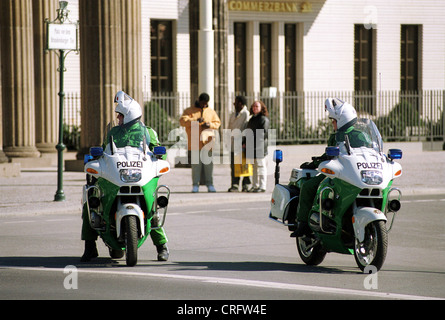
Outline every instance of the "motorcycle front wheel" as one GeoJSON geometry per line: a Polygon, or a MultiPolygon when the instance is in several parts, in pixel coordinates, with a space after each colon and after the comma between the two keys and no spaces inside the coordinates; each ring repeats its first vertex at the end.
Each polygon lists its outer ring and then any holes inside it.
{"type": "Polygon", "coordinates": [[[324,259],[327,253],[327,252],[316,239],[311,237],[304,236],[302,237],[296,237],[296,244],[299,255],[303,262],[308,265],[317,265],[321,263],[324,259]]]}
{"type": "Polygon", "coordinates": [[[135,266],[137,262],[138,237],[137,218],[136,216],[127,216],[123,219],[125,219],[125,243],[126,251],[125,249],[126,257],[126,262],[127,266],[135,266]]]}
{"type": "Polygon", "coordinates": [[[374,221],[365,226],[365,234],[364,241],[360,243],[356,238],[355,243],[354,256],[357,264],[359,268],[363,271],[367,266],[371,265],[375,267],[378,271],[382,267],[386,257],[388,242],[388,238],[387,234],[386,225],[384,221],[374,221]]]}

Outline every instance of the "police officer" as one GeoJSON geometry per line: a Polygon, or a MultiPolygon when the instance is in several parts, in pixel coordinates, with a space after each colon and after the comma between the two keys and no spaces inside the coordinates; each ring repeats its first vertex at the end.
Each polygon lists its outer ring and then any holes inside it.
{"type": "MultiPolygon", "coordinates": [[[[139,147],[145,136],[146,140],[149,145],[149,148],[152,152],[154,147],[160,145],[157,134],[153,129],[144,125],[141,121],[142,111],[138,102],[124,92],[120,90],[116,95],[114,101],[117,105],[114,111],[117,113],[118,125],[112,128],[107,135],[106,139],[103,144],[104,149],[111,136],[117,148],[121,148],[127,146],[139,147]]],[[[97,234],[90,226],[87,214],[83,213],[82,235],[81,239],[85,241],[85,250],[80,262],[86,262],[98,256],[98,252],[96,246],[97,234]]],[[[167,238],[163,228],[151,230],[150,235],[158,253],[157,257],[159,261],[167,261],[169,256],[169,251],[167,245],[167,238]]]]}
{"type": "MultiPolygon", "coordinates": [[[[345,141],[345,135],[348,135],[351,147],[358,147],[368,143],[366,137],[358,130],[354,129],[354,125],[357,121],[357,115],[356,111],[352,105],[337,98],[328,98],[325,102],[325,109],[328,113],[333,125],[334,133],[331,134],[328,140],[328,146],[335,146],[340,142],[345,141]]],[[[299,237],[311,233],[308,223],[308,219],[317,191],[319,184],[327,177],[323,174],[319,174],[304,183],[300,191],[300,197],[296,215],[297,229],[291,235],[291,237],[299,237]]],[[[314,160],[314,162],[302,164],[304,168],[316,169],[322,160],[314,160]]]]}

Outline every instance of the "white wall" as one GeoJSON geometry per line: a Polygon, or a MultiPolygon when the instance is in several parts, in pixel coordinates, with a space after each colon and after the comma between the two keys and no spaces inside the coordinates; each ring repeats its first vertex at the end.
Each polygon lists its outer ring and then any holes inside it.
{"type": "Polygon", "coordinates": [[[381,74],[382,83],[377,82],[377,90],[381,85],[382,90],[400,90],[400,24],[423,24],[422,63],[422,89],[443,89],[445,85],[445,18],[445,1],[430,0],[420,1],[392,0],[377,0],[372,1],[358,0],[327,0],[304,39],[304,67],[305,74],[304,89],[309,91],[330,90],[354,90],[353,78],[354,70],[354,24],[367,23],[374,19],[377,27],[377,55],[376,78],[381,74]]]}
{"type": "MultiPolygon", "coordinates": [[[[189,33],[189,11],[188,0],[161,0],[157,1],[149,0],[141,0],[141,7],[142,35],[142,86],[144,91],[150,92],[151,88],[150,73],[151,75],[150,52],[150,19],[157,19],[176,20],[173,25],[177,32],[176,39],[175,56],[176,60],[174,68],[176,72],[176,86],[175,90],[181,92],[190,92],[190,56],[189,33]]],[[[80,93],[80,56],[73,53],[69,53],[66,59],[65,88],[65,92],[75,92],[80,93]]],[[[69,18],[74,21],[79,19],[78,10],[78,0],[68,0],[69,4],[68,8],[70,11],[69,18]]]]}
{"type": "MultiPolygon", "coordinates": [[[[445,89],[445,0],[425,0],[421,1],[405,0],[312,0],[312,13],[291,13],[229,12],[229,63],[227,64],[229,80],[229,91],[233,91],[234,74],[233,69],[233,21],[251,21],[251,28],[259,22],[304,23],[303,54],[304,75],[303,91],[347,90],[351,92],[354,88],[353,75],[354,24],[369,23],[372,19],[377,25],[377,63],[376,67],[377,89],[388,90],[400,90],[400,24],[423,24],[422,63],[422,89],[445,89]]],[[[176,43],[176,92],[190,92],[190,60],[188,0],[142,0],[142,77],[144,91],[150,91],[150,19],[174,19],[177,32],[176,43]]],[[[66,60],[65,87],[66,92],[80,91],[80,56],[70,52],[66,60]]],[[[78,20],[78,0],[68,0],[71,20],[78,20]]],[[[257,80],[253,74],[249,78],[254,88],[257,80]]],[[[284,74],[283,70],[274,70],[274,76],[284,74]]],[[[250,50],[256,50],[257,37],[250,50]]],[[[254,68],[258,64],[250,59],[254,68]]],[[[251,57],[259,53],[251,51],[251,57]]],[[[282,63],[278,62],[278,67],[283,68],[282,63]]],[[[276,83],[281,83],[281,79],[275,79],[276,83]]]]}
{"type": "MultiPolygon", "coordinates": [[[[80,79],[80,53],[70,52],[66,57],[65,64],[66,70],[64,74],[64,91],[68,93],[80,93],[81,88],[80,79]]],[[[79,20],[78,0],[68,0],[69,19],[73,22],[79,20]]],[[[54,53],[48,53],[51,54],[56,54],[54,53]]]]}
{"type": "Polygon", "coordinates": [[[189,11],[188,0],[162,0],[158,1],[148,0],[142,0],[142,57],[143,79],[144,83],[143,87],[145,92],[151,92],[151,85],[150,76],[151,72],[150,53],[150,19],[156,19],[175,20],[172,28],[176,28],[175,59],[174,71],[176,72],[175,79],[176,86],[175,90],[179,92],[190,92],[190,56],[189,33],[189,11]]]}

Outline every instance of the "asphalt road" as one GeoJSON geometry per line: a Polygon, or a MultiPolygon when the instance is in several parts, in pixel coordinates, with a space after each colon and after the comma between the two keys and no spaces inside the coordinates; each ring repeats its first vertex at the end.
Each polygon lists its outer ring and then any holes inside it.
{"type": "MultiPolygon", "coordinates": [[[[125,266],[125,260],[111,260],[104,244],[98,240],[100,257],[89,263],[83,264],[78,261],[84,249],[80,234],[81,221],[78,213],[68,213],[61,215],[44,214],[0,217],[0,299],[97,299],[250,300],[350,299],[418,299],[445,298],[445,222],[444,215],[445,195],[439,196],[412,196],[403,198],[401,211],[396,218],[394,227],[389,236],[389,248],[384,266],[373,278],[361,272],[352,256],[330,253],[318,267],[310,267],[303,264],[296,251],[295,242],[285,227],[268,219],[268,201],[244,203],[199,204],[170,207],[166,223],[166,229],[169,240],[170,258],[168,262],[157,262],[155,247],[148,241],[140,248],[137,266],[130,268],[125,266]]],[[[221,313],[223,309],[212,311],[221,313]]]]}

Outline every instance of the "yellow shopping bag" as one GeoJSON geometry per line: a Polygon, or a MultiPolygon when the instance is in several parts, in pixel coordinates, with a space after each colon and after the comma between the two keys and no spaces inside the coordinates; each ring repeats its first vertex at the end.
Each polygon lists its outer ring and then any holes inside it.
{"type": "Polygon", "coordinates": [[[248,163],[247,163],[245,154],[243,151],[242,155],[235,156],[234,173],[235,177],[239,177],[252,176],[253,174],[253,168],[252,164],[248,163]]]}

